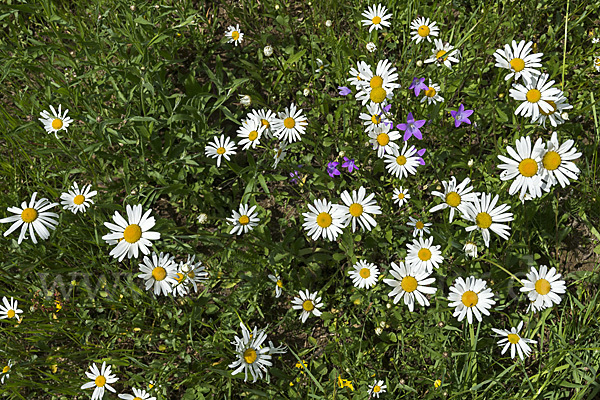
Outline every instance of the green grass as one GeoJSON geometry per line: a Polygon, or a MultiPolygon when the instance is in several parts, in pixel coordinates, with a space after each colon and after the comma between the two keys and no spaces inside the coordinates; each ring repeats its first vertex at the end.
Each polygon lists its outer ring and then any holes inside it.
{"type": "Polygon", "coordinates": [[[599,80],[591,62],[600,49],[590,38],[600,36],[600,1],[568,1],[390,1],[386,4],[393,14],[392,27],[371,34],[360,25],[361,13],[372,3],[323,0],[242,2],[166,1],[155,5],[117,0],[82,2],[9,0],[0,6],[0,83],[0,219],[12,215],[6,209],[29,199],[33,191],[56,202],[74,180],[98,190],[94,205],[83,215],[60,210],[59,226],[47,241],[17,243],[18,232],[0,239],[0,296],[14,297],[23,311],[23,321],[0,320],[0,363],[16,363],[0,391],[6,399],[90,398],[92,391],[80,389],[89,365],[106,361],[118,377],[117,393],[128,393],[153,381],[163,386],[152,391],[159,399],[365,399],[374,379],[383,379],[389,389],[381,398],[518,399],[594,399],[600,392],[599,279],[600,199],[597,170],[600,135],[597,118],[599,80]],[[579,180],[522,205],[499,178],[498,158],[517,138],[528,135],[548,140],[551,132],[513,113],[517,106],[491,54],[513,40],[533,40],[543,57],[544,68],[573,105],[568,121],[557,128],[560,142],[572,138],[581,155],[579,180]],[[370,147],[358,116],[364,109],[352,96],[338,96],[336,87],[347,85],[348,72],[360,59],[372,65],[387,57],[399,69],[401,87],[393,98],[394,123],[404,122],[407,112],[432,122],[423,128],[426,166],[402,181],[392,177],[370,147]],[[136,276],[141,258],[116,262],[102,238],[109,230],[102,224],[128,204],[152,208],[161,237],[153,250],[169,252],[181,260],[191,253],[203,262],[211,276],[199,292],[182,298],[152,296],[136,276]],[[220,168],[203,154],[205,146],[217,133],[232,137],[250,109],[239,105],[239,95],[251,95],[254,107],[280,111],[293,102],[303,109],[310,124],[301,141],[288,147],[288,156],[273,169],[274,141],[262,141],[258,149],[239,152],[220,168]],[[476,232],[480,255],[474,261],[463,254],[466,221],[447,223],[447,212],[428,213],[437,200],[430,194],[453,174],[460,181],[469,175],[477,191],[496,193],[515,215],[508,242],[493,234],[489,250],[476,232]],[[390,288],[383,282],[391,263],[402,261],[412,237],[407,216],[422,217],[432,224],[434,243],[442,245],[444,265],[432,275],[438,288],[429,308],[416,307],[414,313],[387,298],[390,288]],[[383,212],[372,232],[351,233],[347,228],[336,242],[308,238],[302,226],[308,203],[323,197],[337,203],[341,192],[362,186],[375,193],[383,212]],[[236,357],[231,341],[240,333],[240,323],[267,329],[269,341],[288,346],[288,353],[273,358],[269,381],[246,382],[227,367],[236,357]],[[456,276],[484,278],[497,296],[492,315],[473,325],[456,322],[446,298],[456,276]],[[519,282],[532,265],[556,266],[569,287],[560,305],[536,314],[525,314],[527,303],[519,282]],[[417,62],[430,56],[432,44],[411,42],[409,24],[418,14],[439,22],[442,39],[458,47],[463,55],[453,71],[417,62]],[[523,336],[539,341],[525,362],[501,355],[491,329],[515,327],[521,319],[527,324],[523,336]],[[258,205],[261,221],[256,229],[242,236],[231,236],[225,219],[243,202],[258,205]],[[300,289],[317,290],[325,303],[323,316],[301,323],[290,302],[300,289]],[[347,271],[359,258],[377,264],[384,273],[371,291],[355,289],[347,271]],[[75,121],[58,139],[43,130],[38,113],[60,103],[75,121]],[[440,83],[444,104],[425,106],[407,88],[415,75],[440,83]],[[359,171],[331,179],[324,168],[342,152],[356,161],[359,171]],[[449,114],[461,104],[474,111],[472,125],[456,129],[449,114]],[[241,47],[225,43],[224,31],[237,22],[245,36],[241,47]],[[413,197],[401,210],[391,200],[392,189],[402,184],[413,197]],[[285,293],[277,300],[268,274],[282,275],[285,293]],[[302,185],[290,183],[289,174],[298,169],[305,180],[302,185]],[[338,375],[353,382],[354,391],[337,386],[338,375]],[[300,359],[309,363],[305,375],[295,365],[300,359]],[[275,55],[265,58],[262,47],[271,44],[275,55]],[[317,57],[330,65],[317,74],[317,57]],[[371,40],[379,50],[369,54],[364,47],[371,40]],[[206,225],[196,222],[202,212],[209,216],[206,225]]]}

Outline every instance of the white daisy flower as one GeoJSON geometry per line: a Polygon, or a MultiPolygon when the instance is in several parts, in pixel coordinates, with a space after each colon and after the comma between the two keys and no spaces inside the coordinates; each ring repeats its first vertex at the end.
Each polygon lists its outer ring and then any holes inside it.
{"type": "Polygon", "coordinates": [[[386,164],[386,168],[388,172],[401,179],[410,175],[416,175],[416,169],[420,164],[421,157],[417,155],[417,150],[413,144],[407,150],[408,142],[405,142],[401,153],[394,149],[391,155],[384,155],[384,161],[386,164]]]}
{"type": "Polygon", "coordinates": [[[301,140],[301,136],[305,133],[308,123],[302,109],[297,109],[296,105],[293,103],[288,107],[286,107],[285,111],[278,113],[278,116],[273,123],[272,128],[274,135],[279,139],[288,143],[292,143],[301,140]]]}
{"type": "Polygon", "coordinates": [[[557,133],[553,132],[550,141],[547,142],[542,158],[542,164],[544,168],[542,175],[542,179],[544,183],[543,189],[548,190],[554,185],[558,183],[563,188],[570,184],[570,180],[578,180],[578,175],[580,171],[573,161],[581,157],[582,153],[577,152],[577,148],[573,147],[574,141],[570,140],[565,141],[561,146],[557,139],[557,133]]]}
{"type": "Polygon", "coordinates": [[[368,70],[370,70],[370,66],[366,62],[362,61],[357,61],[357,68],[351,68],[349,73],[351,77],[346,80],[348,81],[358,89],[360,87],[365,84],[364,79],[360,77],[368,70]]]}
{"type": "Polygon", "coordinates": [[[208,273],[206,270],[201,261],[195,262],[195,255],[188,255],[186,263],[180,261],[178,272],[183,273],[196,293],[198,292],[198,288],[197,284],[208,279],[208,273]]]}
{"type": "Polygon", "coordinates": [[[444,259],[440,252],[441,245],[433,245],[433,237],[424,240],[421,236],[417,239],[413,239],[413,243],[407,243],[408,252],[405,260],[407,265],[413,265],[419,268],[421,268],[428,273],[432,272],[434,267],[438,268],[444,259]]]}
{"type": "Polygon", "coordinates": [[[274,275],[270,274],[269,273],[268,278],[275,283],[276,297],[277,298],[279,298],[281,296],[282,292],[283,284],[281,279],[279,275],[274,275]]]}
{"type": "Polygon", "coordinates": [[[552,111],[547,112],[541,109],[539,111],[539,115],[537,119],[532,119],[532,123],[536,122],[541,125],[545,128],[545,122],[549,119],[552,126],[555,127],[560,124],[564,124],[565,120],[562,115],[567,113],[563,110],[573,109],[573,106],[567,103],[567,99],[562,91],[559,92],[561,93],[557,95],[558,99],[555,101],[549,100],[546,102],[552,106],[552,111]]]}
{"type": "Polygon", "coordinates": [[[151,208],[142,215],[142,204],[132,206],[127,205],[126,209],[128,220],[126,220],[116,211],[112,218],[116,224],[108,222],[104,222],[105,226],[112,231],[101,238],[111,244],[118,243],[116,247],[111,250],[110,255],[122,261],[127,254],[128,258],[137,258],[140,250],[145,255],[150,253],[149,247],[152,246],[151,240],[156,240],[160,239],[160,233],[149,230],[155,225],[155,218],[149,216],[152,211],[151,208]]]}
{"type": "Polygon", "coordinates": [[[410,222],[407,223],[408,226],[410,226],[414,227],[413,233],[413,237],[416,237],[418,234],[420,238],[421,237],[423,236],[423,233],[429,234],[430,232],[429,227],[433,224],[429,223],[425,223],[421,221],[409,216],[410,222]]]}
{"type": "Polygon", "coordinates": [[[556,270],[553,266],[549,271],[547,266],[541,264],[539,271],[532,265],[530,272],[526,274],[527,278],[522,280],[524,286],[519,290],[528,294],[529,299],[532,303],[531,306],[535,312],[551,307],[555,304],[560,304],[561,300],[560,294],[564,294],[566,291],[565,281],[559,279],[562,275],[556,273],[556,270]]]}
{"type": "Polygon", "coordinates": [[[261,126],[264,127],[263,134],[268,138],[273,137],[272,130],[272,124],[276,121],[276,116],[274,112],[268,109],[264,109],[258,110],[253,109],[250,113],[247,118],[244,122],[249,121],[252,117],[260,121],[261,126]]]}
{"type": "Polygon", "coordinates": [[[377,283],[377,279],[380,272],[376,265],[372,263],[368,263],[363,260],[359,260],[355,265],[354,263],[353,269],[348,272],[353,281],[354,286],[358,288],[364,288],[369,289],[377,283]]]}
{"type": "Polygon", "coordinates": [[[63,208],[72,212],[75,214],[79,211],[85,212],[88,207],[92,204],[94,204],[93,200],[90,199],[97,194],[97,191],[90,191],[91,185],[84,185],[80,190],[76,182],[74,182],[71,187],[68,191],[68,193],[62,193],[61,196],[63,208]]]}
{"type": "Polygon", "coordinates": [[[238,135],[241,139],[238,143],[238,145],[242,146],[242,150],[245,150],[251,147],[256,149],[256,145],[260,143],[260,139],[265,129],[265,126],[263,126],[259,119],[252,117],[247,119],[246,119],[244,123],[239,127],[237,131],[238,135]]]}
{"type": "Polygon", "coordinates": [[[329,67],[329,64],[327,64],[322,60],[320,58],[316,58],[316,63],[317,67],[315,70],[315,72],[317,75],[325,71],[326,68],[329,67]]]}
{"type": "Polygon", "coordinates": [[[384,111],[380,104],[371,102],[366,106],[368,113],[361,113],[359,117],[363,122],[364,127],[366,134],[373,131],[384,126],[388,126],[392,122],[388,120],[384,111]]]}
{"type": "Polygon", "coordinates": [[[151,397],[151,395],[144,390],[139,390],[135,388],[132,388],[134,395],[124,394],[119,394],[118,397],[125,400],[156,400],[156,397],[151,397]]]}
{"type": "Polygon", "coordinates": [[[50,107],[52,114],[45,110],[40,112],[41,118],[37,118],[43,123],[45,129],[47,133],[54,133],[58,140],[57,132],[64,129],[66,131],[68,127],[74,120],[69,117],[67,117],[68,109],[65,110],[63,114],[59,104],[58,113],[51,104],[50,107]]]}
{"type": "Polygon", "coordinates": [[[81,386],[81,389],[95,388],[90,400],[99,400],[103,399],[105,388],[116,394],[116,390],[109,384],[116,383],[118,379],[115,375],[111,374],[111,366],[106,366],[106,362],[103,362],[100,371],[94,362],[90,367],[90,372],[85,373],[88,378],[93,380],[81,386]]]}
{"type": "Polygon", "coordinates": [[[225,38],[228,39],[226,43],[232,43],[236,46],[243,41],[243,38],[244,34],[240,31],[239,24],[236,24],[236,26],[229,26],[225,34],[225,38]]]}
{"type": "Polygon", "coordinates": [[[428,89],[424,91],[424,95],[420,101],[422,103],[427,101],[429,106],[431,104],[436,104],[444,101],[444,98],[439,95],[440,90],[441,90],[440,86],[432,82],[431,78],[429,81],[428,89]]]}
{"type": "Polygon", "coordinates": [[[232,217],[226,219],[234,226],[229,234],[242,234],[252,230],[257,226],[259,221],[258,214],[254,212],[257,207],[256,205],[250,207],[246,204],[240,204],[239,211],[232,210],[232,217]]]}
{"type": "Polygon", "coordinates": [[[394,188],[393,194],[394,202],[394,203],[398,204],[399,207],[401,207],[410,199],[410,195],[407,190],[406,190],[401,186],[398,188],[394,188]]]}
{"type": "Polygon", "coordinates": [[[301,289],[299,292],[299,297],[295,297],[292,302],[293,305],[292,308],[298,310],[302,310],[300,318],[303,324],[311,314],[312,314],[318,317],[323,313],[317,309],[323,306],[324,303],[321,303],[321,297],[317,297],[318,292],[310,293],[307,289],[304,293],[301,289]]]}
{"type": "Polygon", "coordinates": [[[557,101],[561,92],[560,89],[551,87],[555,81],[547,81],[550,75],[546,74],[542,74],[538,77],[532,77],[531,80],[524,81],[525,85],[517,84],[513,83],[513,87],[509,91],[510,96],[514,99],[522,102],[515,111],[515,115],[521,115],[525,117],[531,117],[536,121],[541,111],[549,113],[553,111],[553,107],[548,101],[557,101]]]}
{"type": "Polygon", "coordinates": [[[516,328],[511,326],[511,330],[499,329],[491,328],[501,338],[498,342],[498,345],[503,348],[501,353],[502,355],[507,351],[510,346],[511,349],[511,358],[515,358],[517,351],[521,360],[530,355],[532,350],[528,344],[531,343],[536,343],[538,341],[521,337],[518,333],[522,328],[524,323],[522,320],[516,328]]]}
{"type": "Polygon", "coordinates": [[[511,227],[501,223],[513,221],[513,213],[507,212],[511,206],[504,204],[495,207],[499,197],[497,194],[492,200],[492,194],[482,193],[481,198],[471,204],[464,218],[476,224],[472,226],[466,227],[466,231],[470,232],[474,230],[481,230],[486,247],[489,247],[490,235],[489,230],[494,232],[507,241],[511,227]]]}
{"type": "Polygon", "coordinates": [[[181,297],[185,296],[189,294],[190,282],[187,278],[187,274],[183,273],[181,270],[177,269],[174,278],[176,282],[172,287],[171,294],[175,297],[181,297]]]}
{"type": "Polygon", "coordinates": [[[373,145],[373,150],[377,150],[377,154],[380,159],[386,154],[394,155],[394,149],[397,153],[399,147],[394,141],[399,139],[403,136],[397,131],[390,131],[390,126],[387,124],[381,124],[367,134],[370,138],[369,142],[373,145]]]}
{"type": "Polygon", "coordinates": [[[259,330],[255,327],[252,333],[245,327],[243,323],[239,323],[242,328],[243,338],[235,337],[234,343],[236,347],[235,352],[238,358],[228,366],[235,370],[230,375],[235,375],[243,371],[245,376],[245,383],[248,378],[248,372],[249,370],[255,383],[259,377],[263,379],[263,372],[268,376],[268,371],[267,367],[272,366],[270,350],[270,347],[262,344],[268,338],[263,329],[259,330]]]}
{"type": "Polygon", "coordinates": [[[309,212],[303,213],[305,220],[302,227],[307,231],[307,235],[312,237],[313,240],[317,240],[319,237],[326,238],[331,241],[335,241],[341,232],[346,220],[344,211],[338,204],[333,204],[325,199],[321,200],[314,199],[314,206],[308,203],[309,212]]]}
{"type": "Polygon", "coordinates": [[[504,170],[500,175],[500,179],[503,181],[514,179],[509,189],[509,194],[512,195],[518,192],[521,198],[527,192],[534,198],[540,197],[542,193],[542,186],[540,169],[544,147],[541,138],[537,140],[532,149],[530,137],[528,136],[516,140],[516,152],[511,146],[507,146],[507,151],[512,159],[502,155],[497,156],[505,164],[499,164],[498,168],[504,170]]]}
{"type": "Polygon", "coordinates": [[[431,36],[437,37],[439,34],[439,29],[436,25],[435,21],[430,22],[429,18],[425,19],[424,17],[419,17],[412,21],[410,26],[411,30],[412,39],[418,43],[425,40],[431,42],[431,36]]]}
{"type": "Polygon", "coordinates": [[[430,302],[425,295],[435,293],[438,289],[427,286],[434,282],[436,278],[429,278],[430,272],[417,265],[405,264],[401,261],[399,266],[392,261],[389,273],[396,279],[384,279],[384,283],[394,288],[388,295],[389,299],[393,297],[393,303],[396,304],[404,297],[404,304],[408,306],[409,311],[413,312],[415,303],[415,299],[422,307],[430,306],[430,302]]]}
{"type": "Polygon", "coordinates": [[[354,189],[351,196],[346,189],[341,195],[341,198],[345,205],[345,206],[340,205],[339,207],[344,211],[348,223],[352,222],[352,231],[355,232],[357,224],[365,231],[369,231],[378,224],[370,214],[381,214],[381,209],[377,204],[374,192],[367,196],[366,195],[366,190],[362,185],[357,192],[354,189]]]}
{"type": "Polygon", "coordinates": [[[138,276],[145,280],[145,289],[149,291],[152,286],[155,295],[160,295],[161,293],[166,296],[171,293],[173,286],[177,284],[176,276],[177,272],[177,266],[174,260],[174,257],[167,253],[160,253],[158,256],[154,251],[149,259],[148,255],[143,257],[143,263],[139,264],[139,269],[142,273],[138,276]]]}
{"type": "Polygon", "coordinates": [[[213,158],[217,158],[217,167],[220,167],[221,161],[223,157],[228,161],[230,160],[230,156],[236,154],[236,146],[234,142],[228,137],[223,134],[219,137],[215,136],[213,138],[213,142],[208,144],[205,148],[205,156],[213,158]]]}
{"type": "Polygon", "coordinates": [[[21,230],[18,240],[18,245],[22,242],[28,230],[34,244],[38,243],[35,234],[44,240],[48,240],[50,234],[47,228],[54,230],[59,222],[52,218],[58,218],[58,214],[46,211],[58,205],[58,203],[50,203],[45,197],[36,201],[37,192],[34,192],[28,206],[26,201],[21,203],[21,207],[8,207],[6,211],[17,214],[6,218],[0,219],[0,223],[14,223],[3,235],[6,237],[21,226],[21,230]]]}
{"type": "Polygon", "coordinates": [[[450,224],[453,221],[455,210],[459,211],[464,216],[466,215],[469,205],[477,200],[477,193],[472,192],[473,186],[467,186],[471,181],[467,176],[461,183],[457,185],[455,176],[452,176],[448,182],[442,181],[444,192],[432,191],[433,195],[441,198],[444,202],[430,209],[430,212],[435,212],[446,208],[450,208],[449,220],[450,224]]]}
{"type": "Polygon", "coordinates": [[[477,246],[475,242],[471,241],[467,241],[463,247],[464,252],[465,250],[465,255],[474,258],[478,257],[477,256],[477,246]]]}
{"type": "Polygon", "coordinates": [[[9,319],[16,318],[18,322],[21,318],[18,315],[24,312],[18,308],[18,301],[13,299],[13,297],[10,298],[10,302],[4,295],[2,301],[3,305],[0,304],[0,319],[9,319]]]}
{"type": "Polygon", "coordinates": [[[458,49],[454,49],[454,46],[450,45],[449,43],[443,44],[442,40],[438,39],[434,39],[435,47],[432,51],[433,55],[429,58],[424,61],[424,63],[429,63],[436,62],[437,66],[443,64],[448,68],[452,70],[452,63],[458,63],[459,59],[460,53],[458,49]]]}
{"type": "Polygon", "coordinates": [[[252,98],[251,96],[246,94],[247,95],[238,94],[239,98],[240,104],[247,107],[251,105],[252,103],[252,98]]]}
{"type": "Polygon", "coordinates": [[[495,67],[507,69],[511,72],[503,79],[508,80],[514,75],[516,81],[521,77],[526,81],[530,81],[534,76],[538,76],[541,72],[537,68],[542,67],[541,60],[543,53],[530,54],[533,42],[526,43],[523,39],[518,43],[513,39],[511,48],[507,43],[503,49],[497,49],[494,54],[496,61],[495,67]]]}
{"type": "Polygon", "coordinates": [[[386,7],[380,4],[376,6],[370,6],[361,14],[365,19],[361,21],[364,26],[369,26],[369,33],[376,29],[378,30],[384,27],[389,27],[391,22],[387,21],[392,17],[392,14],[386,14],[388,11],[386,7]]]}
{"type": "Polygon", "coordinates": [[[7,365],[4,366],[0,372],[1,374],[0,383],[3,384],[6,379],[9,379],[11,369],[14,364],[13,364],[12,360],[9,360],[7,364],[7,365]]]}
{"type": "Polygon", "coordinates": [[[367,51],[371,53],[377,50],[377,46],[372,42],[368,42],[366,45],[366,47],[367,51]]]}
{"type": "Polygon", "coordinates": [[[368,392],[370,397],[379,398],[379,395],[386,392],[387,386],[385,385],[383,380],[379,380],[379,381],[375,380],[373,384],[368,386],[369,388],[369,392],[368,392]]]}
{"type": "Polygon", "coordinates": [[[597,72],[600,72],[600,56],[595,56],[593,61],[594,65],[595,68],[597,72]]]}
{"type": "Polygon", "coordinates": [[[272,166],[274,168],[276,168],[279,162],[283,159],[284,159],[287,153],[286,149],[287,147],[287,143],[282,141],[277,146],[275,152],[274,158],[274,162],[272,166]]]}
{"type": "Polygon", "coordinates": [[[496,302],[492,299],[494,295],[490,288],[486,288],[486,281],[470,276],[465,281],[462,277],[458,277],[450,288],[450,292],[448,298],[450,307],[456,307],[453,316],[457,317],[460,323],[466,316],[469,324],[473,324],[473,314],[477,320],[481,322],[482,318],[481,314],[490,315],[489,310],[496,302]]]}
{"type": "Polygon", "coordinates": [[[374,75],[370,66],[360,72],[360,76],[362,80],[363,84],[356,88],[359,90],[356,96],[356,99],[366,105],[369,100],[377,104],[380,104],[393,95],[393,90],[400,87],[400,84],[395,83],[398,79],[398,73],[396,73],[396,69],[388,59],[378,61],[374,75]]]}

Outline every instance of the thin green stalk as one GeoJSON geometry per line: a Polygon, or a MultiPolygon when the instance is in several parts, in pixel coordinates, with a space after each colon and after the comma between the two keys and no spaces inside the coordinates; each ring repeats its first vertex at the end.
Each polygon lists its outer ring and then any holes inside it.
{"type": "Polygon", "coordinates": [[[563,55],[562,77],[562,89],[564,92],[564,86],[565,66],[566,57],[567,37],[567,32],[568,24],[569,10],[570,0],[567,0],[567,8],[565,20],[564,38],[563,55]]]}
{"type": "Polygon", "coordinates": [[[521,280],[508,270],[497,263],[487,259],[481,258],[480,258],[477,260],[487,262],[499,268],[508,274],[514,279],[516,280],[521,284],[522,284],[521,280]]]}

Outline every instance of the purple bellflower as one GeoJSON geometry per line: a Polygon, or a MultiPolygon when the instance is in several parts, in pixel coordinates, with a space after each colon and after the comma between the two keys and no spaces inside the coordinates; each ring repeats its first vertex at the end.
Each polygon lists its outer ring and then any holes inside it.
{"type": "Polygon", "coordinates": [[[473,114],[474,110],[465,110],[463,104],[460,104],[458,111],[451,110],[450,112],[452,116],[455,120],[455,127],[459,127],[463,122],[467,124],[471,124],[471,122],[468,117],[473,114]]]}
{"type": "Polygon", "coordinates": [[[421,90],[428,90],[429,88],[425,83],[424,85],[425,78],[415,78],[417,77],[413,78],[413,81],[409,87],[409,90],[414,89],[415,96],[419,95],[421,90]]]}
{"type": "Polygon", "coordinates": [[[415,120],[411,112],[409,112],[407,118],[407,123],[402,123],[397,125],[397,128],[405,132],[403,139],[406,142],[411,136],[415,136],[416,138],[420,140],[422,139],[422,135],[419,129],[421,127],[425,124],[426,120],[421,120],[415,121],[415,120]]]}
{"type": "Polygon", "coordinates": [[[348,172],[353,172],[351,171],[356,170],[360,169],[355,165],[354,159],[350,159],[346,157],[344,157],[344,163],[342,164],[342,168],[347,168],[348,170],[348,172]]]}
{"type": "Polygon", "coordinates": [[[344,96],[346,96],[351,93],[351,89],[347,88],[349,87],[342,86],[338,86],[339,94],[339,95],[344,96]]]}
{"type": "Polygon", "coordinates": [[[425,148],[418,150],[417,153],[420,156],[418,161],[421,165],[425,165],[425,163],[422,157],[425,154],[426,150],[425,148]]]}
{"type": "Polygon", "coordinates": [[[327,166],[327,172],[329,175],[332,178],[338,175],[341,175],[340,171],[336,168],[339,164],[339,162],[329,162],[327,166]]]}

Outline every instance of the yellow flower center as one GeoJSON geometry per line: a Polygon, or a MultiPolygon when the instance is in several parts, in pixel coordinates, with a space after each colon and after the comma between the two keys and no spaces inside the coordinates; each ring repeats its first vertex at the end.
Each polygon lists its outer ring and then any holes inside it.
{"type": "Polygon", "coordinates": [[[526,158],[520,162],[518,167],[519,171],[523,176],[527,177],[531,177],[535,175],[537,173],[538,169],[538,163],[534,160],[530,158],[526,158]]]}
{"type": "Polygon", "coordinates": [[[544,156],[542,162],[545,169],[550,170],[555,170],[560,166],[561,162],[562,161],[560,156],[557,152],[553,151],[548,151],[544,156]]]}
{"type": "Polygon", "coordinates": [[[389,135],[385,133],[380,133],[377,137],[376,139],[379,145],[382,146],[386,146],[390,141],[389,135]]]}
{"type": "Polygon", "coordinates": [[[15,317],[15,310],[12,309],[8,310],[7,315],[7,316],[9,319],[15,317]]]}
{"type": "Polygon", "coordinates": [[[426,248],[423,248],[419,250],[418,254],[418,258],[423,261],[427,261],[431,259],[432,254],[430,250],[426,248]]]}
{"type": "Polygon", "coordinates": [[[74,204],[79,205],[80,205],[85,201],[85,197],[82,195],[76,195],[73,200],[74,204]]]}
{"type": "Polygon", "coordinates": [[[63,126],[63,121],[60,119],[57,118],[52,121],[52,128],[56,130],[58,130],[62,128],[63,126]]]}
{"type": "Polygon", "coordinates": [[[472,307],[478,304],[478,297],[476,293],[472,291],[467,291],[463,294],[461,299],[463,304],[467,307],[472,307]]]}
{"type": "Polygon", "coordinates": [[[221,155],[225,153],[226,151],[226,149],[224,147],[220,147],[216,150],[217,154],[221,155]]]}
{"type": "Polygon", "coordinates": [[[179,273],[177,273],[175,277],[175,278],[177,281],[177,282],[181,283],[183,280],[185,276],[183,274],[179,273]]]}
{"type": "Polygon", "coordinates": [[[424,223],[420,221],[417,221],[415,225],[416,229],[422,230],[424,227],[424,223]]]}
{"type": "Polygon", "coordinates": [[[369,278],[371,274],[370,269],[366,268],[362,268],[359,273],[362,278],[365,279],[369,278]]]}
{"type": "Polygon", "coordinates": [[[132,400],[144,400],[139,397],[136,397],[132,400]]]}
{"type": "Polygon", "coordinates": [[[243,355],[244,359],[244,360],[247,364],[251,364],[255,362],[257,358],[257,354],[255,350],[251,348],[245,350],[243,355]]]}
{"type": "Polygon", "coordinates": [[[445,200],[448,205],[452,207],[456,207],[461,204],[461,199],[460,195],[456,192],[451,192],[446,195],[446,199],[445,200]]]}
{"type": "Polygon", "coordinates": [[[516,334],[514,334],[510,333],[512,334],[508,334],[508,341],[512,344],[516,344],[520,341],[520,337],[516,334]]]}
{"type": "Polygon", "coordinates": [[[371,120],[372,123],[378,125],[376,124],[380,124],[381,120],[381,117],[379,115],[375,114],[376,115],[372,115],[371,120]]]}
{"type": "MultiPolygon", "coordinates": [[[[443,50],[439,50],[436,54],[436,58],[438,59],[442,58],[446,53],[447,55],[447,51],[443,50]]],[[[442,60],[445,61],[446,61],[448,57],[446,57],[442,60]]]]}
{"type": "Polygon", "coordinates": [[[418,28],[418,34],[422,37],[427,37],[430,33],[430,29],[428,26],[424,25],[423,25],[418,28]]]}
{"type": "Polygon", "coordinates": [[[373,76],[370,81],[370,86],[372,89],[380,87],[382,87],[383,83],[383,79],[379,76],[373,76]]]}
{"type": "Polygon", "coordinates": [[[538,106],[539,110],[542,115],[548,116],[554,114],[556,111],[557,110],[556,103],[550,100],[546,100],[547,103],[552,106],[552,110],[548,112],[542,110],[542,108],[538,106]]]}
{"type": "Polygon", "coordinates": [[[283,287],[283,284],[281,280],[278,280],[276,283],[277,286],[281,288],[283,287]]]}
{"type": "Polygon", "coordinates": [[[425,94],[426,96],[431,98],[435,96],[436,95],[436,91],[433,87],[429,87],[429,89],[425,91],[425,94]]]}
{"type": "Polygon", "coordinates": [[[8,365],[4,367],[2,371],[2,373],[6,374],[7,373],[10,371],[10,367],[8,365]]]}
{"type": "Polygon", "coordinates": [[[397,197],[401,200],[404,199],[405,196],[404,193],[399,193],[397,197]]]}
{"type": "Polygon", "coordinates": [[[387,95],[386,91],[381,87],[376,87],[371,90],[370,96],[370,100],[374,102],[375,103],[382,103],[385,99],[387,95]]]}
{"type": "Polygon", "coordinates": [[[379,385],[375,385],[373,388],[373,392],[375,393],[379,393],[381,391],[381,387],[379,385]]]}
{"type": "Polygon", "coordinates": [[[475,221],[477,226],[482,229],[486,229],[490,227],[492,223],[492,219],[490,215],[486,212],[482,212],[477,214],[476,219],[475,221]]]}
{"type": "Polygon", "coordinates": [[[268,128],[270,127],[270,123],[265,119],[261,119],[261,123],[263,127],[264,126],[268,128]]]}
{"type": "Polygon", "coordinates": [[[289,129],[290,129],[294,128],[295,124],[296,124],[294,119],[290,117],[288,117],[284,119],[284,126],[289,129]]]}
{"type": "Polygon", "coordinates": [[[513,58],[510,62],[511,67],[516,71],[514,72],[518,72],[522,71],[525,67],[525,63],[523,59],[519,58],[513,58]]]}
{"type": "Polygon", "coordinates": [[[104,376],[100,375],[99,376],[95,378],[95,383],[97,387],[103,387],[106,383],[106,379],[104,376]]]}
{"type": "Polygon", "coordinates": [[[165,279],[167,274],[165,268],[161,267],[155,267],[152,272],[152,277],[157,281],[161,281],[165,279]]]}
{"type": "Polygon", "coordinates": [[[310,312],[314,309],[314,305],[312,301],[307,299],[303,302],[302,306],[305,311],[310,312]]]}
{"type": "Polygon", "coordinates": [[[416,290],[418,285],[416,278],[415,278],[411,276],[407,276],[402,279],[401,284],[402,289],[406,292],[412,292],[416,290]]]}
{"type": "Polygon", "coordinates": [[[127,226],[123,234],[124,240],[125,240],[129,243],[134,243],[138,241],[141,237],[142,235],[141,227],[139,225],[135,224],[130,224],[132,225],[127,226]]]}
{"type": "Polygon", "coordinates": [[[187,274],[189,278],[194,279],[195,277],[195,273],[192,271],[187,274]]]}
{"type": "Polygon", "coordinates": [[[372,23],[376,25],[380,24],[381,20],[382,19],[378,16],[374,16],[376,17],[372,18],[372,23]]]}
{"type": "Polygon", "coordinates": [[[22,211],[21,215],[21,219],[26,223],[30,223],[37,219],[38,213],[35,209],[31,208],[27,208],[22,211]]]}
{"type": "Polygon", "coordinates": [[[541,98],[541,92],[537,89],[531,89],[527,92],[526,97],[527,101],[531,103],[537,103],[541,98]]]}
{"type": "Polygon", "coordinates": [[[535,284],[535,289],[537,293],[541,295],[545,295],[549,293],[551,288],[551,286],[549,282],[545,279],[539,279],[535,284]]]}
{"type": "Polygon", "coordinates": [[[402,155],[401,155],[396,158],[397,165],[405,165],[407,161],[406,157],[402,155]]]}
{"type": "Polygon", "coordinates": [[[237,41],[238,40],[240,35],[238,31],[233,31],[231,34],[232,39],[235,41],[237,41]]]}
{"type": "Polygon", "coordinates": [[[242,215],[238,220],[238,221],[241,225],[245,225],[249,223],[249,217],[245,215],[242,215]]]}
{"type": "Polygon", "coordinates": [[[258,136],[258,132],[254,130],[249,133],[248,138],[250,141],[254,141],[258,136]]]}
{"type": "Polygon", "coordinates": [[[321,212],[317,217],[317,223],[320,227],[325,228],[329,227],[332,223],[332,218],[330,214],[326,212],[321,212]]]}
{"type": "Polygon", "coordinates": [[[359,217],[363,212],[363,207],[362,205],[357,203],[353,203],[349,208],[349,210],[350,214],[354,217],[359,217]]]}

